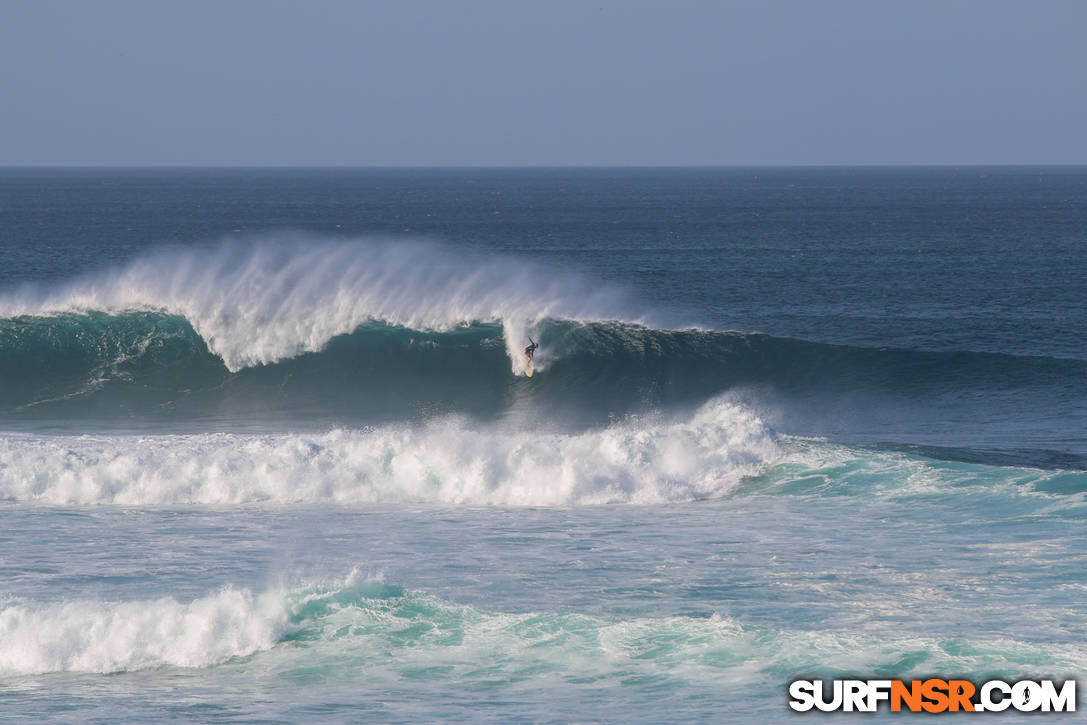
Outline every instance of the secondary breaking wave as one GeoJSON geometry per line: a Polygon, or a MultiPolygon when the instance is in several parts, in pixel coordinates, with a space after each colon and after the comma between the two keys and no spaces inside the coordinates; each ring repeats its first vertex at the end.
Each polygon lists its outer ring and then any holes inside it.
{"type": "Polygon", "coordinates": [[[652,419],[633,420],[578,434],[513,433],[500,429],[473,430],[456,419],[440,420],[424,427],[394,426],[362,431],[338,430],[321,434],[218,434],[138,436],[45,436],[11,435],[0,437],[0,500],[56,504],[122,504],[127,505],[273,503],[393,503],[416,502],[524,505],[555,505],[684,501],[722,496],[775,455],[776,445],[764,424],[748,410],[724,400],[705,405],[691,419],[671,422],[652,419]]]}
{"type": "Polygon", "coordinates": [[[262,668],[283,672],[330,663],[352,672],[365,671],[371,687],[392,686],[407,680],[417,684],[421,672],[440,679],[455,675],[460,683],[499,678],[509,683],[550,677],[606,685],[661,687],[662,682],[715,688],[779,683],[800,675],[840,676],[857,672],[903,677],[941,672],[993,676],[1073,676],[1087,667],[1082,647],[1007,640],[942,639],[918,636],[886,637],[839,631],[782,630],[748,625],[727,616],[612,617],[552,612],[506,613],[485,611],[354,574],[338,582],[258,593],[230,587],[186,603],[172,598],[114,602],[94,600],[55,604],[11,603],[0,606],[0,673],[11,676],[54,672],[115,673],[162,667],[246,667],[250,658],[262,668]]]}
{"type": "Polygon", "coordinates": [[[718,398],[686,418],[638,417],[578,433],[513,432],[503,427],[472,428],[456,417],[421,425],[399,425],[311,434],[84,435],[78,436],[11,434],[0,437],[0,500],[20,504],[73,505],[400,504],[413,503],[520,506],[674,503],[742,496],[855,497],[859,499],[976,500],[986,510],[1005,505],[1021,514],[1029,510],[1081,517],[1087,493],[1087,471],[989,466],[893,451],[840,445],[818,440],[775,436],[760,418],[742,404],[718,398]]]}

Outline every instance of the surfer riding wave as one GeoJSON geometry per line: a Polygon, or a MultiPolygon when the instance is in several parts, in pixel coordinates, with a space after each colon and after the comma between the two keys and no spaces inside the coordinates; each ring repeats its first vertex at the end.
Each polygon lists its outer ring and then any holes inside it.
{"type": "Polygon", "coordinates": [[[529,336],[530,345],[524,348],[525,361],[524,370],[525,377],[532,377],[534,372],[533,367],[533,356],[539,345],[529,336]]]}

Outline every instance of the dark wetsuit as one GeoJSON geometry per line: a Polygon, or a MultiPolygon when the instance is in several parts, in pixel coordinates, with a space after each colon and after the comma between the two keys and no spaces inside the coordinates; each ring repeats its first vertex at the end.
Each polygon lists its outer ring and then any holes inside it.
{"type": "Polygon", "coordinates": [[[532,360],[535,351],[539,346],[530,336],[529,339],[531,344],[524,349],[524,354],[528,360],[532,360]]]}

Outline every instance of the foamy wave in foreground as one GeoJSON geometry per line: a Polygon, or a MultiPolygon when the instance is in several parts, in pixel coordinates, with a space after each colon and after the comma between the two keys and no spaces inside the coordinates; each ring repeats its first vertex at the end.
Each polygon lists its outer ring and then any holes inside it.
{"type": "Polygon", "coordinates": [[[184,316],[231,371],[319,350],[334,336],[350,333],[363,323],[374,320],[415,329],[447,330],[469,322],[504,322],[511,361],[520,364],[520,350],[535,321],[550,317],[574,320],[642,320],[622,296],[567,272],[559,273],[509,258],[473,255],[434,243],[319,240],[300,236],[253,243],[227,242],[212,250],[192,249],[148,255],[118,270],[93,275],[56,288],[26,288],[0,297],[0,317],[94,311],[117,313],[134,310],[160,310],[184,316]]]}
{"type": "Polygon", "coordinates": [[[255,597],[250,591],[229,588],[185,604],[170,598],[122,602],[76,601],[37,607],[18,603],[0,608],[0,672],[27,674],[64,671],[104,673],[137,670],[161,666],[204,667],[271,648],[285,634],[289,620],[286,603],[281,595],[271,593],[255,597]]]}
{"type": "Polygon", "coordinates": [[[322,502],[343,503],[425,502],[520,505],[550,505],[684,501],[722,496],[776,455],[777,445],[760,419],[746,408],[721,399],[704,405],[687,421],[636,419],[579,434],[514,433],[495,428],[475,430],[452,418],[423,427],[385,427],[369,431],[338,430],[320,434],[218,434],[134,436],[50,436],[8,435],[0,438],[0,500],[57,504],[231,504],[247,502],[300,503],[322,502]]]}
{"type": "Polygon", "coordinates": [[[1075,674],[1087,667],[1087,653],[1075,645],[1040,645],[1009,640],[942,639],[918,636],[886,637],[839,631],[780,630],[747,625],[728,616],[604,617],[565,612],[507,613],[489,612],[353,575],[337,583],[253,594],[249,590],[228,588],[184,604],[171,598],[117,602],[89,600],[46,605],[12,604],[0,608],[0,674],[60,672],[108,673],[171,666],[198,668],[234,663],[246,668],[237,658],[256,656],[262,671],[288,671],[332,661],[341,673],[365,673],[367,688],[398,687],[408,678],[415,683],[419,671],[438,672],[461,683],[499,678],[506,681],[589,678],[596,687],[625,686],[641,678],[649,685],[671,679],[717,687],[757,683],[778,684],[798,675],[874,672],[902,677],[936,673],[1037,676],[1075,674]]]}

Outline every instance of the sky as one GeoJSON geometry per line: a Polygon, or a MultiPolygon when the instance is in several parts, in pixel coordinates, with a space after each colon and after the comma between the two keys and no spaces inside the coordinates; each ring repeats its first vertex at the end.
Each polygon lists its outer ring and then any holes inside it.
{"type": "Polygon", "coordinates": [[[802,1],[480,0],[169,0],[0,0],[0,165],[306,165],[387,166],[917,164],[1087,164],[1087,1],[841,0],[802,1]]]}

